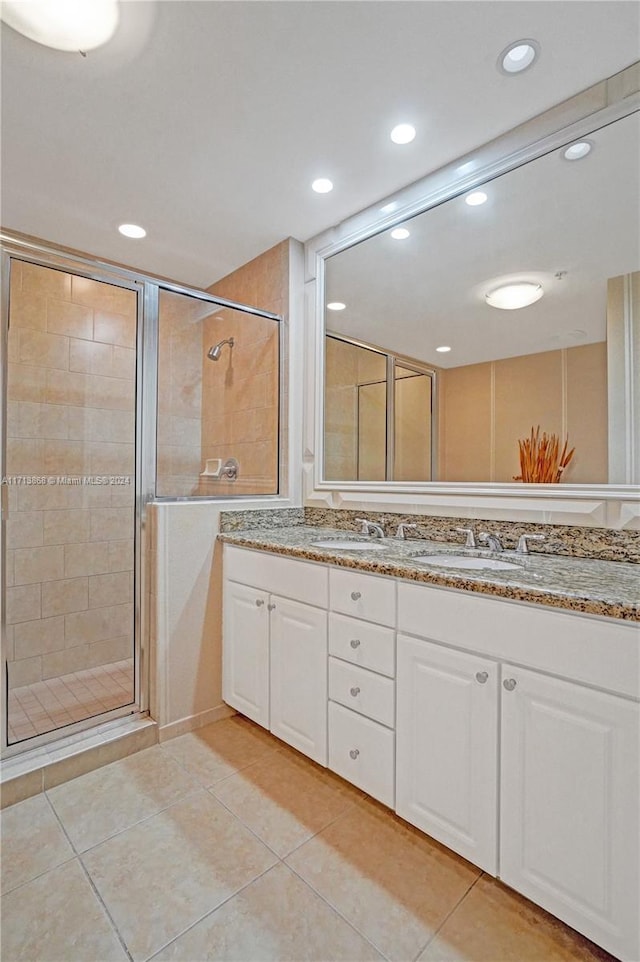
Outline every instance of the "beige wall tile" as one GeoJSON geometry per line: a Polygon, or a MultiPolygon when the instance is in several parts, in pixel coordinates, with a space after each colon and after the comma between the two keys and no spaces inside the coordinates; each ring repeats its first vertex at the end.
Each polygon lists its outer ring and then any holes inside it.
{"type": "Polygon", "coordinates": [[[51,545],[69,544],[88,541],[90,532],[90,512],[86,510],[48,510],[43,513],[43,534],[44,544],[51,545]]]}
{"type": "Polygon", "coordinates": [[[92,609],[85,611],[72,613],[65,616],[65,636],[67,648],[82,645],[128,634],[132,627],[133,607],[129,603],[116,606],[92,609]]]}
{"type": "Polygon", "coordinates": [[[46,389],[42,369],[37,367],[16,363],[8,363],[7,394],[9,400],[40,402],[45,399],[46,389]]]}
{"type": "Polygon", "coordinates": [[[112,410],[120,410],[131,411],[135,409],[135,382],[119,378],[108,378],[91,375],[89,379],[88,391],[86,403],[91,407],[112,410]]]}
{"type": "Polygon", "coordinates": [[[109,567],[111,572],[122,571],[129,571],[133,569],[134,563],[134,543],[132,539],[121,541],[114,541],[109,543],[109,567]]]}
{"type": "Polygon", "coordinates": [[[72,372],[47,371],[43,399],[52,404],[73,405],[83,406],[89,398],[90,379],[88,375],[72,372]]]}
{"type": "Polygon", "coordinates": [[[93,608],[130,603],[133,599],[133,579],[130,572],[124,571],[115,573],[91,576],[89,580],[89,607],[93,608]]]}
{"type": "Polygon", "coordinates": [[[15,582],[14,565],[14,550],[10,549],[7,549],[5,557],[5,572],[6,586],[9,587],[13,586],[15,582]]]}
{"type": "Polygon", "coordinates": [[[42,679],[42,666],[41,657],[38,656],[14,661],[8,664],[8,685],[10,689],[32,684],[42,679]]]}
{"type": "Polygon", "coordinates": [[[40,582],[59,580],[63,577],[64,563],[63,546],[48,546],[16,549],[14,562],[15,566],[15,579],[16,585],[33,584],[40,582]]]}
{"type": "MultiPolygon", "coordinates": [[[[116,475],[133,477],[135,473],[135,446],[131,443],[114,443],[105,439],[101,442],[91,442],[87,445],[89,458],[88,465],[88,473],[94,476],[103,476],[116,475]]],[[[111,424],[111,436],[118,436],[115,427],[117,422],[111,424]]],[[[131,435],[122,432],[120,436],[123,440],[131,435]]],[[[110,414],[121,415],[127,412],[106,412],[110,414]]]]}
{"type": "Polygon", "coordinates": [[[116,345],[113,345],[113,369],[112,374],[116,377],[133,380],[136,375],[136,350],[116,345]]]}
{"type": "Polygon", "coordinates": [[[17,624],[14,629],[14,637],[15,655],[18,660],[31,658],[46,653],[65,648],[64,633],[64,617],[51,617],[17,624]]]}
{"type": "Polygon", "coordinates": [[[19,353],[17,359],[20,363],[60,370],[68,370],[69,364],[69,345],[68,338],[49,333],[32,330],[24,329],[19,331],[19,353]]]}
{"type": "Polygon", "coordinates": [[[22,278],[22,291],[31,294],[42,294],[51,295],[63,299],[69,300],[71,293],[71,275],[65,272],[23,262],[21,266],[22,278]]]}
{"type": "Polygon", "coordinates": [[[41,584],[33,584],[7,588],[6,595],[6,616],[7,624],[13,624],[35,620],[41,618],[41,584]]]}
{"type": "Polygon", "coordinates": [[[46,485],[39,485],[21,486],[18,492],[18,510],[23,511],[64,509],[68,510],[81,508],[83,503],[83,489],[81,485],[56,484],[48,484],[46,485]]]}
{"type": "Polygon", "coordinates": [[[443,425],[441,446],[442,452],[440,472],[443,481],[490,481],[492,460],[490,443],[492,418],[491,395],[492,364],[484,363],[454,368],[441,372],[440,384],[443,425]]]}
{"type": "Polygon", "coordinates": [[[99,310],[122,314],[134,317],[137,299],[135,292],[106,282],[95,281],[75,275],[71,278],[72,290],[72,299],[74,303],[84,305],[99,310]]]}
{"type": "Polygon", "coordinates": [[[91,510],[91,541],[119,541],[126,540],[130,537],[133,530],[133,512],[127,508],[97,508],[91,510]]]}
{"type": "Polygon", "coordinates": [[[69,350],[69,367],[71,371],[108,376],[113,376],[113,350],[111,345],[93,342],[93,341],[71,338],[69,350]]]}
{"type": "Polygon", "coordinates": [[[135,439],[135,416],[134,411],[118,410],[105,410],[94,408],[73,408],[70,413],[69,426],[70,436],[82,440],[101,442],[112,442],[133,444],[135,439]]]}
{"type": "Polygon", "coordinates": [[[18,516],[10,516],[7,520],[7,544],[9,548],[17,548],[39,546],[43,544],[43,512],[20,512],[18,516]]]}
{"type": "Polygon", "coordinates": [[[43,445],[43,469],[45,474],[51,476],[80,476],[86,473],[88,466],[87,452],[84,445],[81,441],[63,440],[44,440],[43,445]]]}
{"type": "Polygon", "coordinates": [[[601,342],[568,349],[566,353],[567,403],[567,425],[570,447],[575,446],[576,452],[562,479],[568,483],[608,483],[608,423],[607,390],[607,346],[605,342],[601,342]]]}
{"type": "MultiPolygon", "coordinates": [[[[110,664],[133,657],[133,629],[129,635],[94,643],[89,646],[88,667],[98,667],[110,664]]],[[[133,698],[133,691],[128,695],[123,693],[120,700],[120,704],[126,704],[133,698]]]]}
{"type": "Polygon", "coordinates": [[[42,655],[42,678],[46,680],[85,669],[89,667],[89,645],[83,644],[79,646],[58,650],[42,655]]]}
{"type": "Polygon", "coordinates": [[[105,573],[110,570],[110,543],[88,543],[86,544],[69,544],[64,546],[64,574],[65,578],[77,577],[105,573]]]}
{"type": "Polygon", "coordinates": [[[136,325],[134,317],[104,311],[96,309],[94,317],[94,340],[132,349],[136,347],[136,325]]]}
{"type": "Polygon", "coordinates": [[[10,436],[26,438],[67,438],[67,423],[66,408],[60,405],[53,405],[31,402],[21,401],[11,403],[15,407],[12,425],[12,429],[8,432],[10,436]]]}
{"type": "Polygon", "coordinates": [[[49,332],[66,335],[77,338],[91,339],[93,335],[93,312],[86,307],[72,303],[49,299],[47,307],[47,328],[49,332]]]}
{"type": "Polygon", "coordinates": [[[6,467],[8,475],[43,475],[43,442],[38,439],[7,438],[6,451],[6,467]]]}
{"type": "Polygon", "coordinates": [[[42,585],[42,614],[43,618],[60,615],[71,612],[87,609],[88,605],[88,578],[80,576],[80,578],[49,582],[42,585]]]}
{"type": "Polygon", "coordinates": [[[46,330],[46,317],[47,303],[45,295],[30,291],[26,292],[19,290],[12,284],[11,288],[10,311],[10,322],[12,327],[28,328],[42,331],[46,330]]]}

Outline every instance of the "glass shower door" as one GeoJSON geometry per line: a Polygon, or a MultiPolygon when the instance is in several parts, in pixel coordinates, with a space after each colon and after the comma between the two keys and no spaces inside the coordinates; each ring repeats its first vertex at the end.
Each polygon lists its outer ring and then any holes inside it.
{"type": "Polygon", "coordinates": [[[138,295],[137,290],[11,257],[10,264],[9,319],[6,379],[7,416],[3,486],[7,521],[4,559],[7,740],[10,745],[119,709],[135,708],[135,612],[136,396],[138,295]]]}

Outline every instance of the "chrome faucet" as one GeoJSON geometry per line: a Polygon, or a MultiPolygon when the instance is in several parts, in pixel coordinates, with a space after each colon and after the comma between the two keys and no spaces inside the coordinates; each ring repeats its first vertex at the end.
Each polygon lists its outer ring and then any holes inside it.
{"type": "Polygon", "coordinates": [[[546,536],[542,534],[522,534],[519,538],[516,550],[517,553],[522,554],[529,554],[529,551],[527,542],[531,540],[534,541],[542,541],[546,540],[546,536]]]}
{"type": "Polygon", "coordinates": [[[384,531],[381,525],[368,520],[369,519],[356,518],[355,521],[361,524],[360,533],[377,538],[384,538],[385,536],[384,531]]]}
{"type": "Polygon", "coordinates": [[[500,552],[504,550],[499,535],[495,533],[480,532],[478,539],[481,543],[486,544],[493,551],[500,552]]]}
{"type": "Polygon", "coordinates": [[[455,532],[466,534],[465,547],[476,548],[477,546],[474,532],[472,528],[467,528],[459,527],[455,529],[455,532]]]}
{"type": "Polygon", "coordinates": [[[412,529],[416,529],[418,524],[412,523],[399,523],[397,529],[395,536],[397,539],[406,540],[406,531],[412,529]]]}

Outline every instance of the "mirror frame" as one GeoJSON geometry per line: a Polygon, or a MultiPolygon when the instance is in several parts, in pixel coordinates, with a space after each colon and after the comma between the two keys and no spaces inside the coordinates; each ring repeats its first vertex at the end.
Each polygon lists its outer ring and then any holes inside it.
{"type": "MultiPolygon", "coordinates": [[[[330,257],[373,236],[586,135],[590,132],[640,111],[640,61],[401,190],[311,239],[305,246],[306,355],[304,377],[306,395],[303,466],[305,503],[310,505],[354,507],[393,510],[431,506],[440,514],[477,512],[479,506],[491,514],[517,511],[520,518],[525,510],[532,520],[562,516],[566,522],[618,527],[640,527],[640,479],[635,474],[637,438],[640,427],[640,392],[636,392],[620,441],[625,453],[625,484],[540,484],[465,482],[341,482],[323,478],[324,452],[325,310],[325,264],[330,257]],[[381,206],[395,203],[393,211],[383,215],[381,206]]],[[[625,340],[637,353],[640,331],[631,330],[630,314],[627,310],[625,340]]],[[[634,397],[632,364],[625,364],[627,382],[621,387],[627,398],[634,397]]]]}

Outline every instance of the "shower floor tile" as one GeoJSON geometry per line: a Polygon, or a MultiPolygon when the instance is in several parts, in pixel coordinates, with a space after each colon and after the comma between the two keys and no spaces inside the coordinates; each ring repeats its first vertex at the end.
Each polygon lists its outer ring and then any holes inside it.
{"type": "Polygon", "coordinates": [[[10,742],[20,741],[131,703],[134,698],[134,679],[133,658],[76,672],[10,690],[8,698],[8,730],[10,742]]]}

